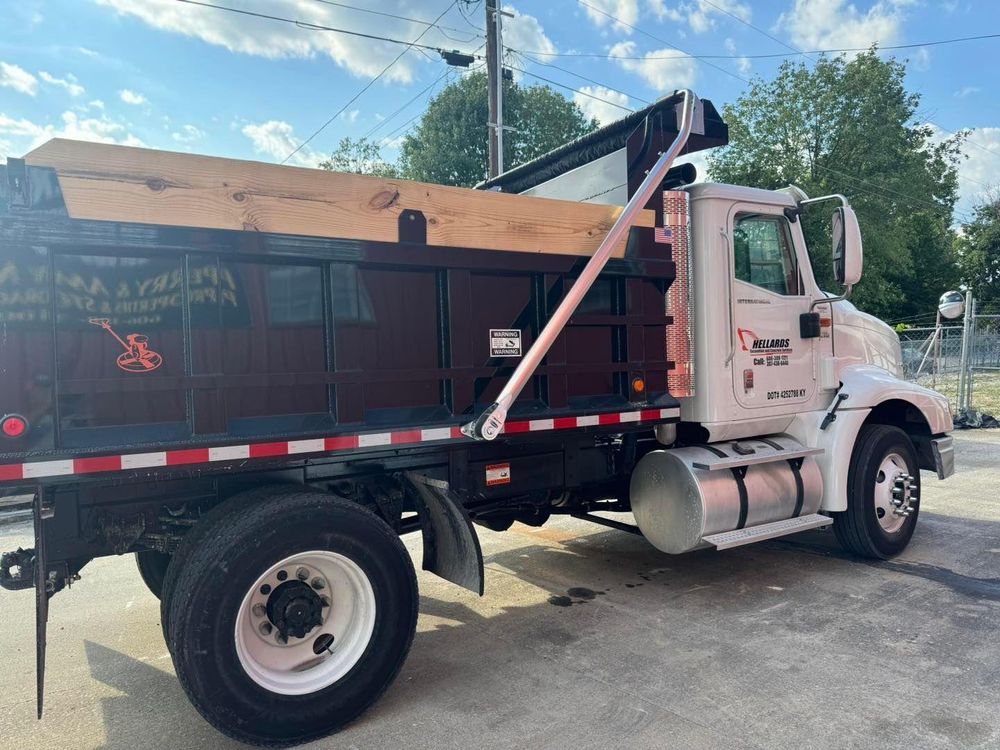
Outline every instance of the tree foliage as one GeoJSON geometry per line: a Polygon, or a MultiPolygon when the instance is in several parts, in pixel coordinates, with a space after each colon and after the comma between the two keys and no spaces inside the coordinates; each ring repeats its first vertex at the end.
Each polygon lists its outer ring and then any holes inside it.
{"type": "Polygon", "coordinates": [[[331,154],[330,158],[320,163],[319,167],[326,170],[361,174],[367,174],[382,177],[400,177],[400,171],[398,166],[383,159],[379,144],[365,138],[353,139],[346,137],[340,141],[336,150],[331,154]]]}
{"type": "MultiPolygon", "coordinates": [[[[401,168],[406,178],[448,185],[471,186],[486,178],[488,166],[488,110],[487,77],[483,72],[474,72],[449,85],[433,98],[415,131],[405,137],[401,149],[401,168]]],[[[597,122],[586,118],[577,105],[546,86],[522,86],[513,82],[504,82],[504,125],[513,128],[505,133],[505,165],[507,169],[530,160],[596,128],[597,122]]]]}
{"type": "MultiPolygon", "coordinates": [[[[961,137],[935,142],[930,126],[915,124],[921,97],[905,89],[905,63],[892,59],[882,60],[874,48],[852,59],[823,57],[811,68],[802,63],[784,62],[774,80],[755,79],[739,100],[723,109],[730,128],[730,145],[708,158],[712,179],[774,190],[795,183],[813,197],[837,192],[848,196],[858,216],[864,239],[866,274],[851,298],[859,307],[887,319],[932,311],[941,292],[956,286],[958,273],[953,248],[952,214],[957,197],[957,166],[961,137]]],[[[804,211],[803,226],[818,281],[827,289],[835,290],[830,267],[829,206],[804,211]]]]}
{"type": "Polygon", "coordinates": [[[964,225],[962,234],[956,240],[956,247],[962,282],[969,287],[979,303],[980,309],[995,309],[1000,301],[1000,194],[995,194],[975,208],[972,221],[964,225]]]}

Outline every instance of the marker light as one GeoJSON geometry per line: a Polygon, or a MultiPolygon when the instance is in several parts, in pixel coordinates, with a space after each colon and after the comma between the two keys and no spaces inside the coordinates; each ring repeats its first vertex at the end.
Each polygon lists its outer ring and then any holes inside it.
{"type": "Polygon", "coordinates": [[[27,422],[23,417],[16,415],[6,415],[0,422],[0,430],[6,437],[15,438],[21,437],[26,433],[28,426],[27,422]]]}
{"type": "Polygon", "coordinates": [[[632,382],[632,388],[634,392],[638,394],[642,394],[645,390],[645,384],[644,380],[640,377],[635,377],[632,382]]]}

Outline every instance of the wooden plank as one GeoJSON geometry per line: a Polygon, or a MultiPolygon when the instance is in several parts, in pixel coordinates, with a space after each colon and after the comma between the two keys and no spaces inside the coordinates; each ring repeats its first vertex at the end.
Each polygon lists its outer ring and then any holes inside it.
{"type": "MultiPolygon", "coordinates": [[[[422,211],[427,220],[427,244],[505,251],[582,255],[592,255],[622,209],[618,207],[562,201],[342,173],[54,138],[25,156],[27,164],[55,168],[71,218],[391,242],[398,241],[397,217],[404,208],[422,211]]],[[[637,225],[652,228],[655,218],[653,211],[644,211],[637,225]]],[[[616,249],[616,257],[624,256],[624,244],[616,249]]]]}

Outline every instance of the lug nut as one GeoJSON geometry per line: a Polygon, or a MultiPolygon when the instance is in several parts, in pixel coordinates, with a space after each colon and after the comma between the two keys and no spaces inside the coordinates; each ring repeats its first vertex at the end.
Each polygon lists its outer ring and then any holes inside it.
{"type": "Polygon", "coordinates": [[[252,611],[254,616],[259,617],[263,617],[266,613],[266,607],[262,604],[258,603],[253,606],[252,611]]]}
{"type": "Polygon", "coordinates": [[[258,629],[261,635],[266,636],[270,635],[274,627],[268,622],[263,622],[259,625],[258,629]]]}
{"type": "Polygon", "coordinates": [[[270,594],[271,590],[271,586],[267,584],[265,584],[260,587],[260,592],[261,594],[266,596],[270,594]]]}
{"type": "Polygon", "coordinates": [[[304,581],[309,578],[309,570],[304,567],[299,567],[296,572],[296,576],[299,580],[304,581]]]}
{"type": "Polygon", "coordinates": [[[330,605],[330,600],[327,596],[322,596],[320,597],[323,607],[329,607],[330,605]]]}
{"type": "Polygon", "coordinates": [[[317,576],[312,579],[311,584],[312,588],[316,590],[321,590],[325,588],[325,583],[322,578],[317,576]]]}
{"type": "Polygon", "coordinates": [[[284,581],[286,580],[288,576],[287,572],[283,570],[279,570],[276,575],[276,578],[280,581],[284,581]]]}

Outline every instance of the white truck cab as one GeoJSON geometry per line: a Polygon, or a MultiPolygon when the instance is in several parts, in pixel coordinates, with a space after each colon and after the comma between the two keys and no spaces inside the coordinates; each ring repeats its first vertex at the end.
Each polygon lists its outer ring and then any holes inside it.
{"type": "MultiPolygon", "coordinates": [[[[804,210],[820,210],[798,188],[774,191],[705,182],[689,187],[692,242],[692,287],[695,394],[682,400],[682,420],[701,425],[708,443],[785,432],[805,445],[825,448],[816,458],[825,481],[821,509],[838,512],[847,510],[846,471],[859,430],[873,415],[905,431],[914,443],[924,468],[935,470],[941,478],[952,473],[951,439],[944,436],[953,428],[949,404],[943,395],[902,379],[902,361],[898,337],[889,326],[850,303],[820,289],[815,280],[798,215],[804,210]],[[818,336],[804,329],[801,317],[815,311],[819,316],[818,336]],[[836,420],[821,426],[836,404],[836,420]]],[[[860,276],[862,248],[854,212],[845,211],[844,254],[855,258],[854,284],[860,276]]]]}

